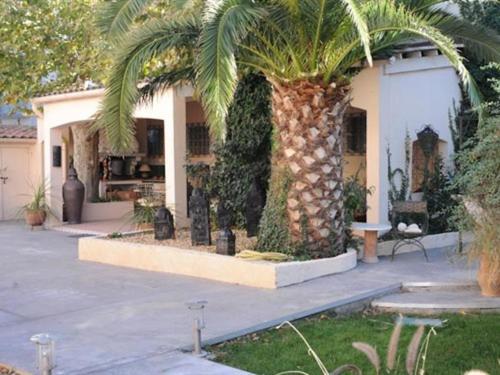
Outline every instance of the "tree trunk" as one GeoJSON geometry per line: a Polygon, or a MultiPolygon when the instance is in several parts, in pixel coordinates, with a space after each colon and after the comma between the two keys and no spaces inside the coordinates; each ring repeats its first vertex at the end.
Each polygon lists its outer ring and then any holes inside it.
{"type": "Polygon", "coordinates": [[[282,168],[289,168],[292,180],[288,195],[286,210],[290,235],[293,242],[302,245],[313,258],[333,256],[344,252],[344,217],[343,194],[343,145],[342,130],[344,113],[349,103],[349,86],[337,87],[334,83],[327,86],[306,81],[283,83],[272,82],[273,88],[272,102],[273,108],[273,120],[276,127],[276,139],[279,144],[273,156],[273,173],[282,168]]]}
{"type": "Polygon", "coordinates": [[[86,201],[92,201],[98,198],[99,192],[99,157],[98,152],[99,140],[99,136],[98,132],[89,133],[89,127],[86,125],[81,124],[71,126],[71,130],[73,135],[73,146],[74,150],[73,155],[74,161],[74,167],[78,174],[79,179],[85,184],[85,193],[86,201]]]}

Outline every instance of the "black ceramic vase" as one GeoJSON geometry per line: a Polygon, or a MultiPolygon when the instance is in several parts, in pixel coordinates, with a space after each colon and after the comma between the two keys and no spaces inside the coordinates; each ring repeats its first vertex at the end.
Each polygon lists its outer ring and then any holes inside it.
{"type": "Polygon", "coordinates": [[[65,209],[66,219],[69,224],[77,224],[81,223],[82,211],[85,194],[85,189],[84,185],[78,178],[76,171],[72,166],[68,172],[68,177],[67,181],[63,184],[63,202],[65,209]]]}

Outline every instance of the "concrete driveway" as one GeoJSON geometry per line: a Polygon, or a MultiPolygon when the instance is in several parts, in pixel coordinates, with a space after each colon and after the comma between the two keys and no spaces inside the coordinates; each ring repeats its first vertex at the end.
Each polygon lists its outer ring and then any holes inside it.
{"type": "Polygon", "coordinates": [[[430,251],[431,262],[425,263],[422,253],[402,254],[392,263],[385,259],[374,265],[361,264],[353,271],[277,290],[266,290],[215,282],[194,278],[135,270],[77,261],[77,239],[69,234],[55,231],[31,231],[16,223],[0,223],[0,360],[34,372],[34,346],[28,340],[35,333],[48,332],[56,338],[58,366],[56,374],[87,374],[91,373],[114,374],[134,373],[139,369],[150,369],[142,373],[199,374],[219,374],[221,370],[208,371],[195,370],[185,365],[186,359],[177,349],[191,345],[191,318],[185,306],[186,301],[198,299],[208,300],[207,324],[203,337],[212,341],[265,326],[281,320],[324,308],[343,300],[392,287],[403,281],[467,281],[474,278],[474,273],[444,250],[430,251]]]}

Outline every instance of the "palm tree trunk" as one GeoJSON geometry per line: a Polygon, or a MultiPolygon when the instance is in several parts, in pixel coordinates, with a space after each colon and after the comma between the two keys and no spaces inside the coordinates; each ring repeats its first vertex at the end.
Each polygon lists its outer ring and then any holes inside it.
{"type": "Polygon", "coordinates": [[[313,258],[333,256],[344,252],[344,218],[343,195],[343,146],[342,129],[344,113],[349,103],[349,86],[338,87],[334,84],[327,86],[306,81],[283,83],[272,82],[273,90],[272,99],[274,124],[276,128],[276,139],[278,146],[273,156],[274,172],[283,168],[289,168],[292,177],[292,181],[288,195],[286,211],[291,239],[295,243],[302,244],[313,258]]]}

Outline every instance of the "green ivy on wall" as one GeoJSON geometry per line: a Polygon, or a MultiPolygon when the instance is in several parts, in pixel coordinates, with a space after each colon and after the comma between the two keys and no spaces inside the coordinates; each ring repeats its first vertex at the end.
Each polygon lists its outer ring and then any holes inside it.
{"type": "Polygon", "coordinates": [[[251,184],[256,177],[263,188],[266,190],[270,172],[270,159],[272,124],[270,99],[271,89],[264,76],[249,74],[240,81],[235,94],[234,102],[230,108],[226,122],[227,130],[227,135],[224,143],[217,144],[214,149],[216,161],[212,169],[209,189],[212,195],[225,201],[228,206],[235,214],[235,224],[240,227],[244,227],[245,221],[246,198],[251,184]]]}

